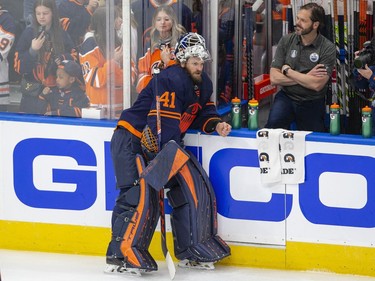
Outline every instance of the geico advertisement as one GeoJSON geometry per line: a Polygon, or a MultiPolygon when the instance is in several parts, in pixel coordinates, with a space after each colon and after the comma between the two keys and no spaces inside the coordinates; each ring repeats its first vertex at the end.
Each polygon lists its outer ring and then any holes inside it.
{"type": "MultiPolygon", "coordinates": [[[[216,193],[219,219],[219,232],[225,240],[234,242],[285,245],[286,241],[294,241],[374,247],[375,239],[375,185],[373,169],[374,165],[375,149],[372,145],[336,143],[331,141],[306,141],[305,170],[306,174],[305,183],[293,185],[276,184],[272,185],[261,185],[260,172],[255,134],[244,137],[229,137],[225,138],[192,133],[187,135],[185,143],[195,153],[210,177],[216,193]]],[[[109,147],[113,128],[4,121],[1,123],[1,163],[0,219],[4,220],[109,227],[111,214],[116,196],[115,183],[109,147]]]]}
{"type": "Polygon", "coordinates": [[[375,148],[373,139],[367,142],[359,138],[357,142],[362,144],[334,143],[335,138],[338,142],[345,142],[345,137],[333,137],[328,134],[317,141],[308,141],[314,138],[314,134],[306,137],[305,180],[303,184],[287,185],[280,184],[262,185],[260,178],[260,171],[255,134],[251,137],[231,137],[223,138],[216,136],[200,135],[198,142],[193,138],[188,138],[185,144],[202,147],[201,160],[204,167],[208,172],[216,193],[219,217],[219,232],[225,240],[230,241],[278,245],[285,245],[286,241],[305,242],[374,247],[375,243],[375,175],[374,171],[375,163],[375,148]]]}

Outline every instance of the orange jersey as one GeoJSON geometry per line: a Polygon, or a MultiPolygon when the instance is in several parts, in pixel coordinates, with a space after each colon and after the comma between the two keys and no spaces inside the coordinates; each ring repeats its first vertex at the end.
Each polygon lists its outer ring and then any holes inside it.
{"type": "Polygon", "coordinates": [[[83,71],[83,75],[86,86],[86,92],[90,100],[90,104],[93,106],[103,106],[115,111],[117,117],[117,113],[121,113],[123,106],[123,69],[113,60],[107,60],[98,46],[94,38],[93,33],[88,33],[84,41],[81,46],[79,56],[80,61],[83,71]],[[111,84],[108,84],[108,73],[113,73],[111,84]],[[114,88],[114,93],[111,93],[112,84],[114,88]]]}
{"type": "MultiPolygon", "coordinates": [[[[152,78],[153,70],[158,67],[161,63],[162,62],[161,57],[161,50],[156,48],[152,54],[150,49],[148,49],[145,55],[139,59],[138,66],[138,73],[139,71],[138,81],[136,87],[137,92],[140,93],[147,85],[152,78]]],[[[169,65],[163,66],[166,67],[175,64],[175,60],[171,59],[168,64],[169,65]]],[[[175,52],[171,48],[171,53],[175,52]]]]}

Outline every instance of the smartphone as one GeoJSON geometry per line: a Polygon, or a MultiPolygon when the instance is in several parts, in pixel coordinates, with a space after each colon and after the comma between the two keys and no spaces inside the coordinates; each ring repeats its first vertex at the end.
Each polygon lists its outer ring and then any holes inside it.
{"type": "Polygon", "coordinates": [[[159,48],[161,50],[164,48],[162,47],[166,47],[170,48],[170,44],[168,43],[160,43],[159,48]]]}
{"type": "Polygon", "coordinates": [[[42,33],[43,32],[45,31],[45,26],[40,26],[38,30],[37,36],[34,38],[39,38],[39,37],[42,33]]]}

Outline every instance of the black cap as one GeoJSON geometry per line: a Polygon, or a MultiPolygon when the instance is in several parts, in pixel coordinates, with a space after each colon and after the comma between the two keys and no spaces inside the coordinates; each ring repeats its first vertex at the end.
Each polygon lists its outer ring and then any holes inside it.
{"type": "Polygon", "coordinates": [[[58,66],[58,68],[62,69],[69,75],[78,79],[81,79],[82,75],[82,73],[81,66],[77,63],[75,61],[69,60],[63,60],[58,66]]]}

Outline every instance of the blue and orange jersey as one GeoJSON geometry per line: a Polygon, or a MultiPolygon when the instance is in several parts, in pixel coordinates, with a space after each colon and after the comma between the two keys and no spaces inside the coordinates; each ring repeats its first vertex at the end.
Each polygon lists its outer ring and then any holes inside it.
{"type": "Polygon", "coordinates": [[[92,12],[79,2],[75,0],[70,0],[68,1],[64,1],[60,4],[58,8],[63,29],[67,31],[76,46],[82,43],[84,36],[88,30],[88,29],[92,15],[92,12]]]}
{"type": "MultiPolygon", "coordinates": [[[[14,66],[15,71],[21,75],[25,75],[27,79],[39,81],[44,85],[50,87],[54,87],[56,84],[56,72],[57,66],[55,62],[55,58],[59,57],[60,60],[76,60],[74,48],[73,50],[74,45],[70,37],[66,31],[61,30],[63,38],[65,52],[62,54],[55,54],[52,49],[45,51],[42,58],[38,59],[38,52],[30,52],[32,40],[37,36],[37,32],[29,25],[23,32],[17,43],[15,51],[14,66]]],[[[48,42],[43,43],[48,45],[48,42]]]]}
{"type": "Polygon", "coordinates": [[[172,65],[153,78],[143,91],[139,94],[138,98],[132,107],[123,111],[120,118],[118,125],[127,129],[137,137],[141,137],[142,131],[147,124],[156,136],[156,95],[158,91],[160,98],[161,126],[162,130],[161,137],[162,141],[162,145],[170,140],[174,140],[179,143],[183,135],[187,129],[197,129],[209,134],[215,131],[216,125],[221,120],[217,113],[215,106],[211,99],[213,89],[211,80],[206,73],[202,72],[202,82],[196,85],[190,77],[186,70],[179,65],[172,65]]]}
{"type": "MultiPolygon", "coordinates": [[[[147,85],[151,79],[152,78],[153,70],[158,67],[161,63],[162,62],[161,57],[161,50],[156,48],[152,54],[150,49],[148,49],[145,55],[139,59],[138,64],[138,81],[136,87],[137,93],[140,93],[147,85]]],[[[166,67],[175,64],[175,60],[171,59],[168,64],[169,65],[163,66],[166,67]]],[[[171,53],[175,52],[173,51],[175,50],[171,49],[171,53]]]]}
{"type": "Polygon", "coordinates": [[[59,89],[56,87],[52,88],[49,94],[45,95],[41,94],[39,97],[40,101],[45,104],[46,108],[46,112],[50,112],[52,116],[53,115],[61,116],[78,117],[82,117],[82,108],[89,107],[89,100],[86,94],[77,84],[73,84],[71,88],[67,89],[59,89]]]}
{"type": "Polygon", "coordinates": [[[86,33],[85,39],[80,48],[79,58],[83,71],[83,75],[86,86],[86,92],[90,100],[91,105],[96,106],[102,106],[106,107],[110,106],[119,115],[123,108],[123,71],[120,65],[119,65],[113,60],[109,60],[105,57],[97,44],[93,32],[86,33]],[[114,74],[112,84],[108,84],[108,73],[110,72],[114,74]],[[114,93],[109,92],[112,85],[114,88],[114,93]]]}

